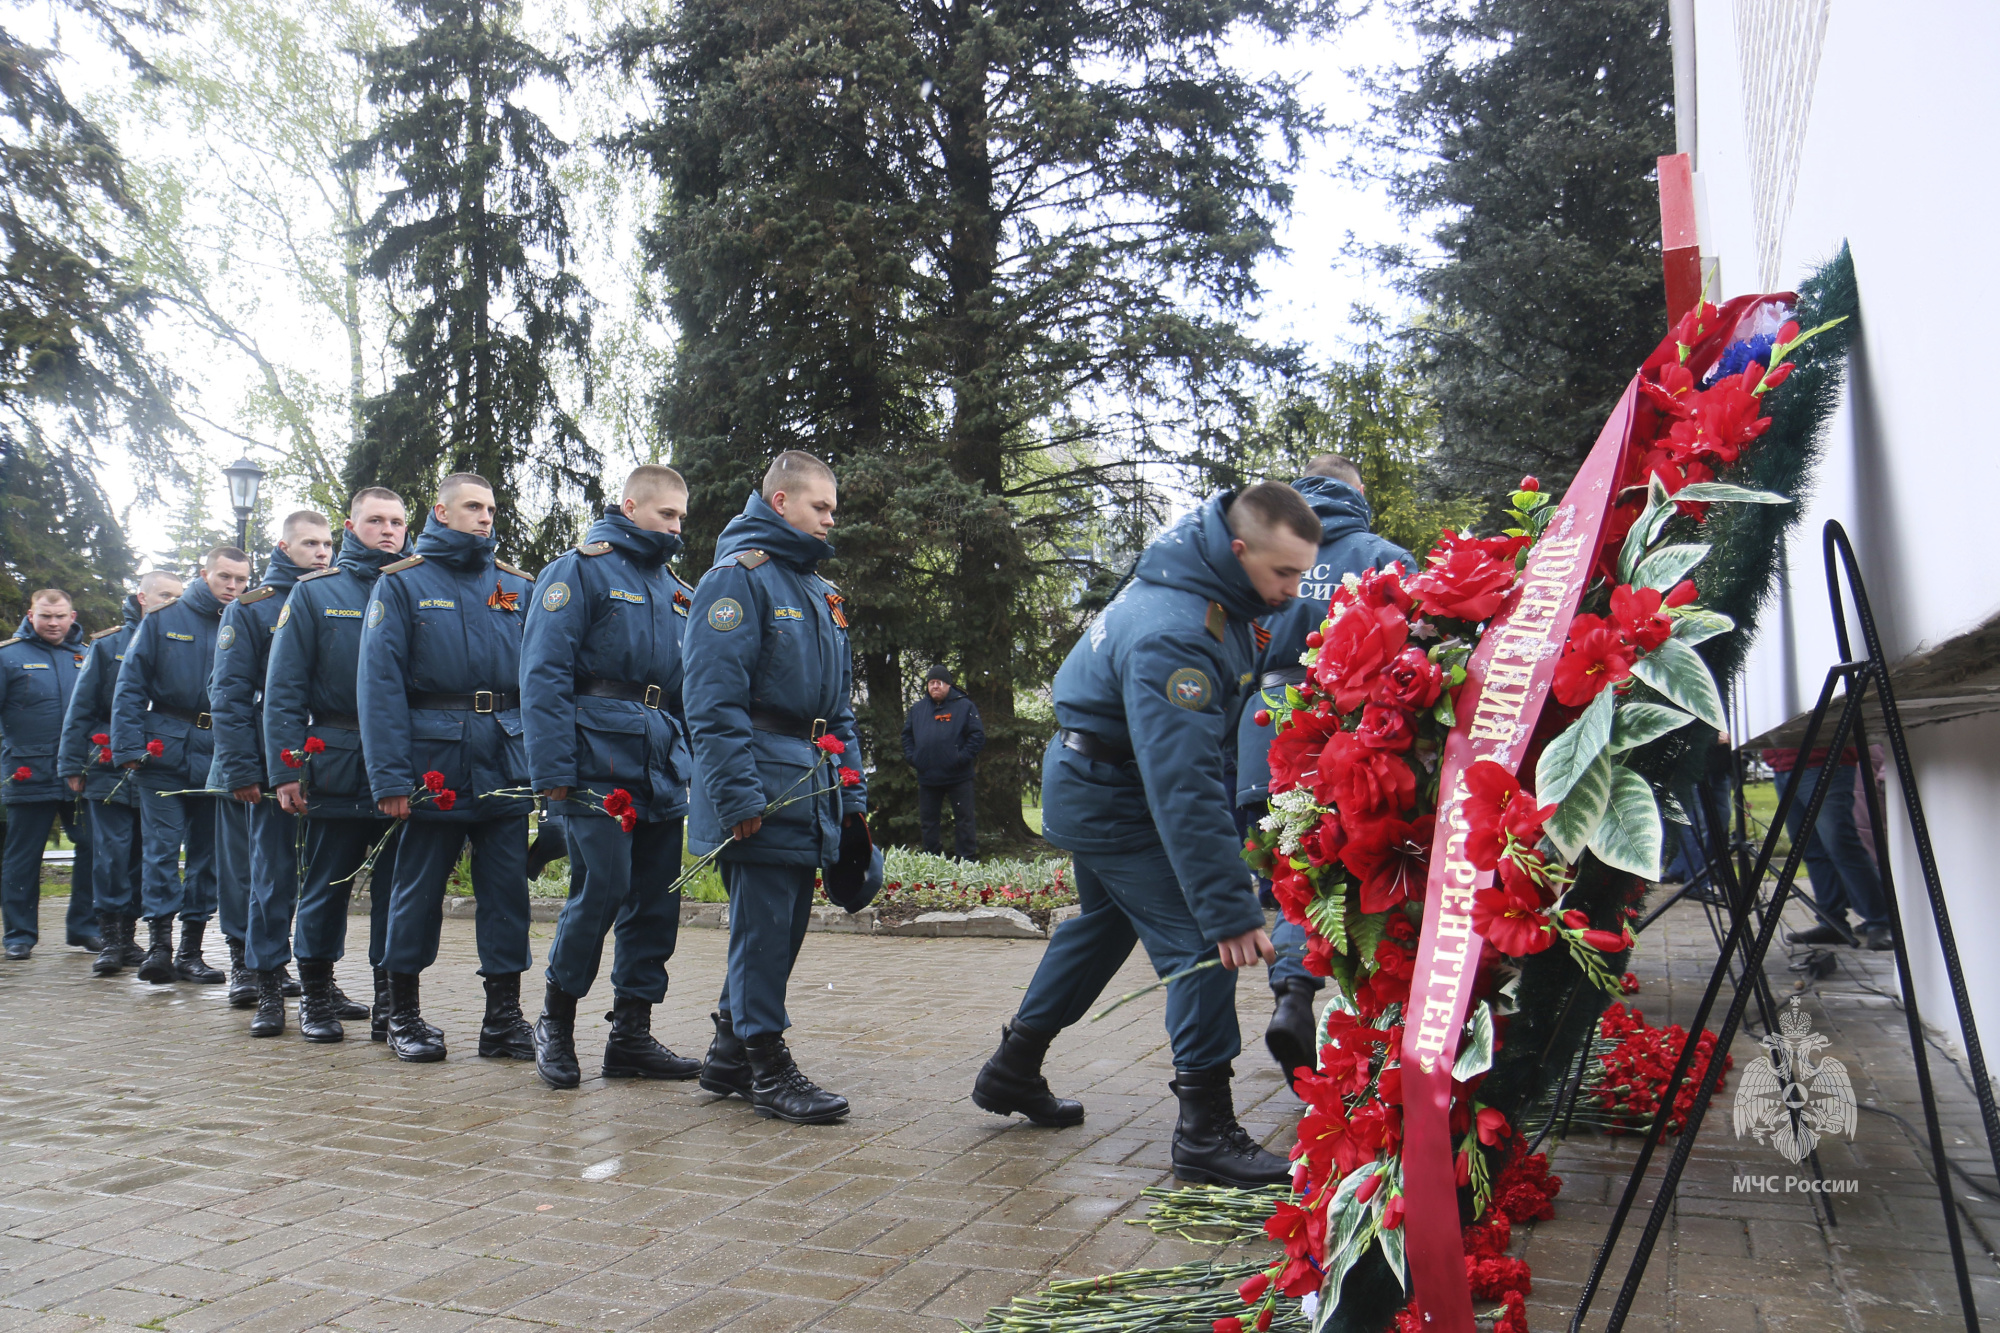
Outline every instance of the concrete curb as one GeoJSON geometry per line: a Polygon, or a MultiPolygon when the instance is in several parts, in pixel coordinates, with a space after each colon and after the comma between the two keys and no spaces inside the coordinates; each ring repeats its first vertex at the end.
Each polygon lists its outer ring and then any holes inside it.
{"type": "MultiPolygon", "coordinates": [[[[922,938],[966,938],[1045,939],[1049,937],[1024,914],[1015,909],[982,907],[965,912],[930,912],[896,925],[883,925],[874,906],[852,914],[836,907],[815,907],[807,931],[818,932],[922,938]]],[[[681,927],[727,929],[728,904],[684,902],[681,909],[681,927]]],[[[564,899],[539,898],[531,899],[531,921],[552,922],[558,919],[564,899]]],[[[477,909],[471,896],[447,896],[443,904],[443,916],[471,920],[477,909]]],[[[368,893],[352,895],[349,915],[368,915],[371,906],[368,893]]],[[[1080,908],[1073,905],[1054,910],[1050,928],[1079,914],[1080,908]]]]}

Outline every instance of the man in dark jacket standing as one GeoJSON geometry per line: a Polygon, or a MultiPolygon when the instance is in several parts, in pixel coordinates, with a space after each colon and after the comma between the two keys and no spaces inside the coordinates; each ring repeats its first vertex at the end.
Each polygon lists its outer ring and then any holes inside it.
{"type": "Polygon", "coordinates": [[[976,705],[956,685],[949,668],[935,664],[926,675],[925,694],[910,710],[902,731],[903,753],[918,773],[919,811],[923,850],[935,854],[942,852],[941,807],[949,799],[954,817],[954,856],[967,862],[977,857],[974,797],[974,763],[986,740],[976,705]]]}
{"type": "MultiPolygon", "coordinates": [[[[1261,619],[1258,626],[1270,636],[1257,657],[1258,691],[1244,709],[1237,733],[1235,802],[1244,828],[1264,815],[1269,794],[1269,748],[1276,732],[1267,711],[1283,706],[1286,688],[1304,682],[1307,673],[1300,661],[1309,634],[1319,630],[1332,596],[1345,577],[1401,562],[1407,573],[1418,567],[1408,552],[1371,532],[1372,515],[1357,467],[1339,454],[1321,454],[1310,460],[1303,475],[1291,484],[1311,507],[1322,528],[1316,563],[1301,582],[1299,596],[1288,606],[1261,619]]],[[[1281,956],[1268,973],[1277,1004],[1265,1035],[1266,1045],[1290,1082],[1298,1067],[1316,1068],[1314,998],[1325,983],[1305,970],[1302,960],[1308,940],[1304,928],[1282,919],[1271,937],[1281,956]]]]}
{"type": "Polygon", "coordinates": [[[979,1073],[972,1094],[975,1104],[998,1114],[1022,1113],[1041,1126],[1074,1125],[1084,1118],[1081,1104],[1053,1096],[1040,1069],[1052,1037],[1084,1016],[1140,940],[1162,978],[1217,959],[1222,964],[1178,980],[1167,992],[1166,1011],[1180,1112],[1172,1143],[1172,1167],[1182,1179],[1252,1189],[1285,1181],[1290,1165],[1252,1140],[1233,1115],[1231,1062],[1240,1051],[1234,970],[1274,954],[1230,812],[1223,771],[1241,707],[1254,681],[1254,619],[1291,601],[1315,557],[1319,523],[1297,491],[1269,482],[1210,498],[1146,548],[1131,579],[1070,651],[1053,685],[1058,727],[1044,760],[1044,837],[1072,853],[1081,915],[1057,928],[998,1050],[979,1073]]]}
{"type": "Polygon", "coordinates": [[[0,801],[8,809],[4,852],[0,858],[0,915],[4,915],[4,951],[9,960],[27,960],[38,938],[42,862],[51,827],[59,820],[77,844],[66,927],[67,943],[97,951],[103,947],[93,928],[90,843],[87,832],[73,826],[69,793],[58,772],[57,758],[63,721],[84,662],[86,646],[69,595],[53,588],[35,591],[15,637],[0,643],[0,801]]]}

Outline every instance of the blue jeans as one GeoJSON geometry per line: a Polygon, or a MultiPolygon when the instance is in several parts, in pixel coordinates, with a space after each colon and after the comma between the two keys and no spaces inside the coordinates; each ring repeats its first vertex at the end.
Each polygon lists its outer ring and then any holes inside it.
{"type": "Polygon", "coordinates": [[[1309,973],[1302,964],[1309,943],[1306,929],[1281,916],[1271,935],[1273,946],[1278,952],[1278,960],[1269,968],[1269,982],[1274,992],[1283,991],[1292,981],[1304,981],[1315,994],[1324,988],[1327,980],[1309,973]]]}
{"type": "Polygon", "coordinates": [[[249,894],[245,940],[245,966],[256,971],[275,971],[291,961],[292,918],[297,905],[299,884],[297,856],[298,817],[283,811],[274,800],[268,798],[245,810],[248,816],[249,894]]]}
{"type": "Polygon", "coordinates": [[[49,834],[59,819],[75,845],[71,895],[65,922],[67,943],[74,944],[96,932],[92,891],[93,863],[88,833],[75,824],[70,801],[8,803],[4,850],[0,850],[0,922],[4,922],[4,944],[33,946],[38,940],[42,865],[49,834]]]}
{"type": "MultiPolygon", "coordinates": [[[[372,849],[391,829],[390,821],[370,819],[306,819],[306,861],[301,871],[293,947],[299,959],[335,963],[344,956],[349,905],[354,887],[354,877],[372,849]]],[[[382,967],[387,939],[387,926],[401,834],[389,838],[370,873],[370,931],[368,957],[371,967],[382,967]]]]}
{"type": "MultiPolygon", "coordinates": [[[[1886,896],[1874,863],[1863,844],[1854,817],[1857,764],[1834,764],[1824,770],[1828,775],[1827,792],[1811,834],[1805,841],[1804,857],[1816,903],[1829,918],[1844,925],[1851,907],[1862,930],[1891,927],[1886,896]]],[[[1822,769],[1795,768],[1788,782],[1797,785],[1797,798],[1787,814],[1786,825],[1795,846],[1801,837],[1806,806],[1822,769]]]]}
{"type": "Polygon", "coordinates": [[[729,898],[730,934],[724,984],[719,1001],[719,1012],[731,1019],[737,1036],[745,1038],[784,1032],[790,1025],[784,1002],[788,981],[809,925],[816,869],[812,866],[758,864],[722,859],[718,863],[729,898]]]}
{"type": "Polygon", "coordinates": [[[217,838],[216,914],[222,934],[228,939],[241,941],[247,938],[253,873],[251,847],[251,808],[226,795],[210,799],[215,811],[217,838]]]}
{"type": "Polygon", "coordinates": [[[383,965],[394,974],[418,974],[436,961],[441,929],[442,905],[449,878],[462,851],[470,844],[476,935],[482,977],[525,973],[531,961],[528,937],[530,909],[526,872],[528,818],[525,814],[475,822],[409,820],[400,836],[388,922],[388,939],[383,965]]]}
{"type": "Polygon", "coordinates": [[[587,995],[598,974],[606,933],[616,931],[612,981],[613,995],[641,999],[655,1006],[664,1000],[668,982],[667,965],[677,942],[681,894],[667,891],[680,873],[683,820],[641,822],[627,835],[613,817],[578,812],[573,807],[563,820],[570,853],[570,888],[547,957],[547,979],[566,994],[580,998],[587,995]]]}
{"type": "MultiPolygon", "coordinates": [[[[1072,855],[1081,914],[1056,929],[1017,1013],[1018,1022],[1041,1033],[1056,1033],[1084,1018],[1137,943],[1143,941],[1156,975],[1163,977],[1217,956],[1217,947],[1205,940],[1190,911],[1164,848],[1157,843],[1141,852],[1072,855]]],[[[1242,1050],[1235,1006],[1236,972],[1218,967],[1196,973],[1168,987],[1165,1018],[1177,1070],[1210,1070],[1231,1061],[1242,1050]]]]}
{"type": "Polygon", "coordinates": [[[217,899],[219,823],[213,797],[166,795],[141,787],[140,821],[143,850],[142,887],[142,915],[150,919],[178,914],[184,921],[205,922],[215,913],[217,899]],[[186,849],[185,868],[181,862],[182,847],[186,849]]]}
{"type": "Polygon", "coordinates": [[[86,804],[92,847],[92,884],[94,908],[98,913],[134,917],[140,914],[142,862],[138,830],[139,810],[133,806],[87,799],[86,804]]]}

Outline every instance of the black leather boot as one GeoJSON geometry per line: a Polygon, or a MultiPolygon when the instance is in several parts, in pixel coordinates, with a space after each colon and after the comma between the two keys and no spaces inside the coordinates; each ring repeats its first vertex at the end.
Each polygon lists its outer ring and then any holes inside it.
{"type": "Polygon", "coordinates": [[[176,980],[176,970],[172,951],[173,931],[173,915],[168,914],[147,919],[149,943],[137,973],[140,980],[154,984],[169,984],[176,980]]]}
{"type": "Polygon", "coordinates": [[[387,1042],[391,998],[389,974],[385,968],[375,967],[372,971],[374,999],[370,1014],[371,1041],[387,1042]]]}
{"type": "Polygon", "coordinates": [[[420,986],[418,974],[388,973],[387,977],[390,1009],[387,1040],[393,1054],[400,1060],[419,1063],[440,1061],[446,1058],[446,1047],[439,1032],[423,1020],[420,1011],[420,986]]]}
{"type": "Polygon", "coordinates": [[[277,971],[280,981],[282,994],[288,998],[300,998],[303,993],[302,985],[299,981],[293,978],[288,965],[281,965],[277,971]]]}
{"type": "Polygon", "coordinates": [[[286,1004],[278,974],[274,971],[258,971],[253,974],[256,984],[256,1010],[250,1024],[250,1034],[254,1037],[275,1037],[284,1033],[286,1004]]]}
{"type": "Polygon", "coordinates": [[[750,1101],[752,1080],[750,1067],[743,1043],[734,1033],[732,1020],[719,1012],[713,1012],[711,1016],[716,1032],[702,1064],[699,1076],[699,1087],[721,1096],[738,1095],[750,1101]]]}
{"type": "Polygon", "coordinates": [[[1290,1162],[1260,1146],[1236,1121],[1231,1093],[1232,1066],[1226,1064],[1203,1071],[1178,1070],[1169,1086],[1179,1100],[1180,1112],[1172,1142],[1172,1162],[1175,1175],[1185,1181],[1248,1189],[1283,1183],[1290,1179],[1290,1162]]]}
{"type": "Polygon", "coordinates": [[[92,965],[93,974],[99,976],[115,975],[126,966],[124,955],[125,937],[123,933],[125,919],[114,912],[99,915],[99,925],[102,942],[101,951],[92,965]]]}
{"type": "Polygon", "coordinates": [[[71,947],[79,948],[92,953],[100,953],[104,948],[104,937],[100,934],[90,933],[87,928],[83,934],[68,938],[66,942],[71,947]]]}
{"type": "Polygon", "coordinates": [[[798,1069],[781,1033],[768,1033],[745,1039],[743,1043],[752,1071],[751,1101],[757,1114],[800,1124],[826,1123],[846,1116],[850,1108],[846,1099],[817,1087],[798,1069]]]}
{"type": "Polygon", "coordinates": [[[535,1056],[534,1034],[520,1007],[520,973],[482,977],[486,994],[486,1009],[479,1036],[477,1054],[482,1057],[534,1060],[535,1056]]]}
{"type": "MultiPolygon", "coordinates": [[[[329,986],[334,1018],[346,1021],[357,1021],[371,1018],[371,1008],[348,997],[333,979],[329,965],[329,986]]],[[[302,981],[306,974],[306,960],[299,960],[299,967],[302,981]]]]}
{"type": "Polygon", "coordinates": [[[1295,1071],[1300,1068],[1316,1069],[1315,1026],[1313,1003],[1316,992],[1309,982],[1294,978],[1278,989],[1276,1007],[1265,1034],[1266,1045],[1287,1081],[1295,1090],[1295,1071]]]}
{"type": "Polygon", "coordinates": [[[641,1078],[667,1080],[683,1080],[696,1077],[702,1070],[702,1062],[676,1054],[653,1038],[650,1031],[651,1003],[636,997],[614,996],[613,1010],[608,1016],[612,1026],[603,1056],[602,1073],[603,1078],[641,1078]]]}
{"type": "Polygon", "coordinates": [[[209,966],[201,953],[206,922],[183,920],[180,946],[174,957],[173,963],[176,976],[179,980],[204,984],[221,984],[227,979],[223,972],[209,966]]]}
{"type": "Polygon", "coordinates": [[[230,962],[227,977],[227,1001],[232,1008],[250,1008],[259,1004],[257,975],[246,967],[244,962],[245,944],[242,940],[226,939],[230,962]]]}
{"type": "Polygon", "coordinates": [[[538,1074],[549,1087],[556,1089],[576,1088],[580,1082],[580,1066],[574,1043],[575,1014],[578,1001],[551,982],[546,984],[544,1008],[534,1028],[535,1063],[538,1074]]]}
{"type": "Polygon", "coordinates": [[[122,916],[120,937],[122,942],[124,962],[126,966],[136,968],[146,960],[147,950],[138,944],[136,939],[138,916],[122,916]]]}
{"type": "Polygon", "coordinates": [[[334,998],[336,994],[333,981],[333,963],[300,959],[299,964],[302,992],[299,1008],[299,1028],[304,1039],[311,1043],[335,1043],[344,1040],[344,1032],[334,998]]]}
{"type": "Polygon", "coordinates": [[[1067,1127],[1082,1123],[1086,1114],[1081,1102],[1055,1097],[1040,1070],[1053,1036],[1024,1026],[1018,1020],[1003,1027],[1000,1045],[978,1073],[971,1096],[975,1106],[999,1115],[1023,1114],[1032,1124],[1050,1127],[1067,1127]]]}

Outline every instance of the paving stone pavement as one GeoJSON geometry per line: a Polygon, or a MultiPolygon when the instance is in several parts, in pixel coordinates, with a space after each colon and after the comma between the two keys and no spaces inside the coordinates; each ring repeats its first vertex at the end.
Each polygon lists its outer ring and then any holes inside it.
{"type": "MultiPolygon", "coordinates": [[[[1040,942],[810,936],[791,990],[795,1047],[808,1073],[854,1100],[856,1114],[837,1127],[788,1127],[683,1084],[602,1083],[553,1093],[525,1065],[470,1056],[481,1005],[470,921],[447,920],[440,963],[427,974],[427,1015],[445,1029],[454,1054],[444,1065],[402,1066],[365,1038],[330,1047],[246,1037],[248,1014],[227,1008],[220,989],[91,979],[87,954],[50,947],[0,973],[0,1329],[349,1330],[707,1329],[948,1330],[1049,1279],[1212,1257],[1216,1251],[1129,1226],[1141,1187],[1167,1181],[1170,1070],[1156,993],[1058,1041],[1049,1063],[1053,1083],[1090,1107],[1083,1127],[1049,1132],[980,1113],[964,1095],[1040,956],[1040,942]]],[[[1731,1175],[1786,1167],[1770,1150],[1730,1140],[1726,1111],[1709,1125],[1629,1328],[1943,1329],[1957,1326],[1935,1202],[1919,1157],[1891,1120],[1866,1115],[1853,1143],[1825,1150],[1827,1174],[1860,1177],[1830,1230],[1801,1198],[1735,1195],[1731,1175]]],[[[1558,1146],[1559,1217],[1528,1234],[1537,1330],[1562,1329],[1633,1145],[1591,1135],[1558,1146]]],[[[1857,978],[1821,983],[1814,1017],[1869,1097],[1917,1119],[1899,1015],[1876,995],[1886,955],[1855,959],[1857,978]]],[[[1647,987],[1637,999],[1655,1021],[1685,1016],[1715,948],[1697,911],[1685,907],[1657,926],[1636,966],[1647,987]]],[[[1283,1147],[1298,1109],[1257,1042],[1269,1003],[1260,978],[1243,986],[1238,1106],[1252,1131],[1283,1147]]],[[[683,1052],[703,1048],[725,935],[684,930],[657,1035],[683,1052]]],[[[1990,1173],[1962,1077],[1940,1064],[1953,1134],[1974,1175],[1990,1173]]],[[[1985,1302],[2000,1284],[1983,1239],[1969,1235],[1985,1302]]],[[[584,1057],[593,1068],[601,1008],[585,1002],[584,1057]]],[[[1113,983],[1113,994],[1150,979],[1137,959],[1113,983]]],[[[367,990],[358,955],[340,969],[350,992],[367,990]]],[[[2000,1210],[1978,1202],[1969,1212],[1992,1235],[2000,1210]]],[[[538,957],[553,927],[534,926],[538,957]]]]}

